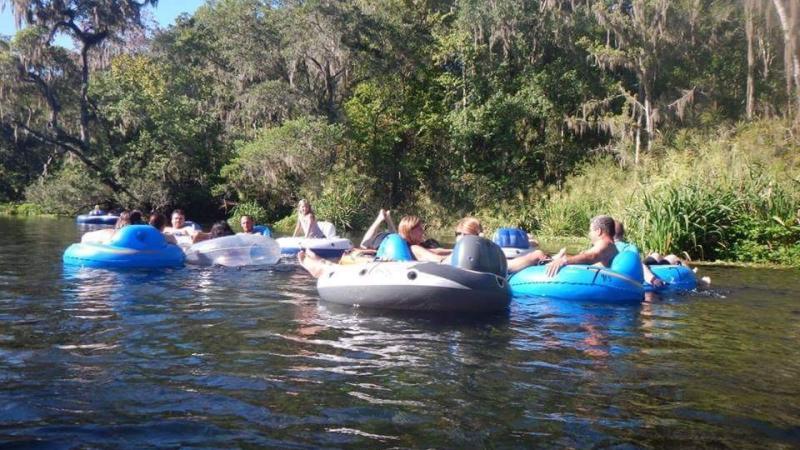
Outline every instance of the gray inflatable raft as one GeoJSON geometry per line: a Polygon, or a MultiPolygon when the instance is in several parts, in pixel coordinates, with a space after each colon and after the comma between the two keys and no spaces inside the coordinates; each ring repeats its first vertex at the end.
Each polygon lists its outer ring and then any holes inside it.
{"type": "Polygon", "coordinates": [[[375,262],[364,264],[338,266],[324,274],[316,283],[322,300],[333,303],[358,307],[400,310],[455,312],[492,312],[506,310],[509,306],[511,297],[509,288],[504,277],[492,273],[473,271],[450,265],[416,261],[412,262],[375,262]]]}

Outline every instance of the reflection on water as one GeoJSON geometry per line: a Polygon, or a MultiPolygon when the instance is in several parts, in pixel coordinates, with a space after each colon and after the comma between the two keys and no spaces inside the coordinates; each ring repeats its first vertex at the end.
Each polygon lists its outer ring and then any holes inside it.
{"type": "Polygon", "coordinates": [[[60,252],[80,235],[71,221],[0,219],[0,421],[0,441],[26,447],[256,446],[261,447],[579,447],[600,446],[765,448],[800,447],[800,353],[797,346],[800,336],[800,284],[797,272],[710,268],[716,290],[687,296],[654,297],[638,306],[596,305],[538,299],[515,299],[509,312],[485,318],[388,313],[319,304],[313,280],[290,264],[258,269],[194,268],[150,272],[63,268],[60,252]]]}

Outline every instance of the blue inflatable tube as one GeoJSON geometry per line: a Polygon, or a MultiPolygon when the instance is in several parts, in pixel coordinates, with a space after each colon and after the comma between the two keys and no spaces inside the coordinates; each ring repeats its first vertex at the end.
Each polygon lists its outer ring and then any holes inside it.
{"type": "Polygon", "coordinates": [[[76,223],[80,224],[95,225],[115,225],[119,217],[120,216],[108,214],[98,215],[91,215],[87,214],[77,216],[76,223]]]}
{"type": "Polygon", "coordinates": [[[682,265],[651,265],[649,267],[654,274],[665,282],[665,286],[658,288],[654,288],[650,283],[645,283],[644,287],[647,292],[674,291],[689,291],[697,288],[697,283],[695,274],[689,267],[682,265]]]}
{"type": "Polygon", "coordinates": [[[253,234],[259,234],[268,237],[272,237],[272,232],[268,226],[264,225],[255,225],[253,228],[253,234]]]}
{"type": "Polygon", "coordinates": [[[610,268],[586,265],[569,265],[562,267],[554,277],[550,277],[546,274],[547,266],[532,266],[524,269],[509,277],[509,285],[513,296],[518,297],[535,296],[566,300],[619,303],[626,302],[638,302],[643,300],[645,291],[642,282],[642,270],[639,255],[633,252],[622,252],[615,257],[610,268]]]}
{"type": "Polygon", "coordinates": [[[129,225],[117,231],[108,245],[78,243],[70,245],[63,254],[63,261],[65,265],[99,268],[122,269],[178,267],[183,265],[185,258],[183,251],[177,246],[166,242],[162,234],[151,225],[129,225]]]}
{"type": "Polygon", "coordinates": [[[534,266],[526,268],[510,277],[509,284],[513,296],[518,297],[534,296],[568,300],[573,300],[607,302],[638,302],[642,300],[644,295],[644,288],[642,284],[622,274],[598,266],[576,265],[570,265],[562,268],[555,277],[551,278],[546,275],[546,266],[534,266]]]}

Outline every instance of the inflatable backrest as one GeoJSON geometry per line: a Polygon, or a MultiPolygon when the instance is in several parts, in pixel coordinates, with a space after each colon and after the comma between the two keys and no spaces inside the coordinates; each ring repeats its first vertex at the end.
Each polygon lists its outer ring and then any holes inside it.
{"type": "Polygon", "coordinates": [[[638,254],[639,252],[638,247],[635,245],[631,243],[623,241],[615,241],[615,245],[617,248],[618,252],[634,252],[638,254]]]}
{"type": "Polygon", "coordinates": [[[255,225],[253,228],[253,234],[259,234],[268,237],[272,237],[272,233],[269,227],[265,225],[255,225]]]}
{"type": "Polygon", "coordinates": [[[202,227],[196,223],[192,221],[187,220],[185,223],[184,228],[188,227],[196,231],[202,231],[202,227]]]}
{"type": "Polygon", "coordinates": [[[493,273],[500,276],[505,277],[507,273],[507,260],[501,248],[493,242],[485,238],[472,235],[466,235],[461,237],[456,244],[451,257],[451,264],[457,267],[482,272],[493,273]]]}
{"type": "Polygon", "coordinates": [[[624,251],[617,254],[612,261],[610,269],[615,272],[623,274],[641,283],[643,282],[643,272],[642,263],[638,252],[628,251],[624,251]]]}
{"type": "Polygon", "coordinates": [[[120,247],[138,250],[147,250],[160,249],[166,247],[166,242],[161,232],[152,226],[148,225],[128,225],[116,231],[110,242],[110,245],[120,247]]]}
{"type": "Polygon", "coordinates": [[[399,234],[394,233],[385,237],[378,248],[376,256],[378,260],[389,261],[411,261],[415,260],[408,244],[399,234]]]}
{"type": "Polygon", "coordinates": [[[528,249],[530,245],[527,234],[525,231],[519,228],[499,228],[494,234],[492,239],[494,243],[501,247],[508,248],[528,249]]]}
{"type": "Polygon", "coordinates": [[[331,222],[322,221],[317,223],[319,228],[325,236],[325,237],[330,239],[337,237],[336,234],[337,234],[335,226],[331,222]]]}

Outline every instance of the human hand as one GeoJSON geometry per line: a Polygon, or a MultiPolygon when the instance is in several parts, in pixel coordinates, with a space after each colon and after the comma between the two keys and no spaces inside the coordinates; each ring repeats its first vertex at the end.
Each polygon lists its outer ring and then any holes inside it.
{"type": "Polygon", "coordinates": [[[554,257],[552,261],[546,265],[546,275],[551,278],[554,277],[563,266],[566,265],[566,258],[563,254],[559,253],[556,257],[554,257]]]}

